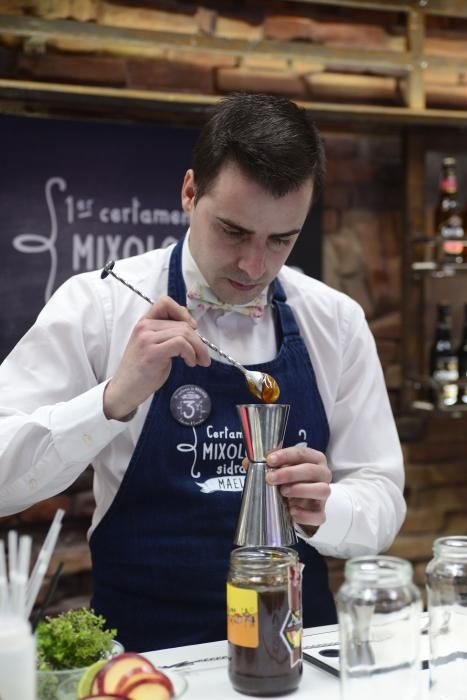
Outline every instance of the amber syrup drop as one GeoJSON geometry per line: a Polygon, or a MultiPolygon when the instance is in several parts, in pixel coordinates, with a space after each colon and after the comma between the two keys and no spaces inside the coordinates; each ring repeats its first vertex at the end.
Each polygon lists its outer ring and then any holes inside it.
{"type": "Polygon", "coordinates": [[[259,392],[255,383],[247,378],[248,388],[252,394],[265,403],[275,403],[279,397],[280,393],[279,387],[275,379],[271,375],[264,373],[261,389],[259,392]]]}

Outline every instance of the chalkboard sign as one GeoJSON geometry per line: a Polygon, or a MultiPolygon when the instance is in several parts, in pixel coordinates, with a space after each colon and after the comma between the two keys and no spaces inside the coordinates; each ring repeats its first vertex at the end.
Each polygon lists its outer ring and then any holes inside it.
{"type": "MultiPolygon", "coordinates": [[[[185,170],[191,166],[191,152],[198,133],[195,129],[142,124],[135,125],[99,122],[45,119],[2,115],[0,119],[1,169],[0,204],[0,361],[32,324],[42,307],[57,287],[71,275],[103,267],[108,260],[128,257],[156,247],[168,245],[183,235],[188,227],[188,220],[180,205],[180,189],[185,170]]],[[[317,209],[303,231],[292,261],[313,276],[319,276],[321,266],[320,243],[316,228],[317,209]]]]}

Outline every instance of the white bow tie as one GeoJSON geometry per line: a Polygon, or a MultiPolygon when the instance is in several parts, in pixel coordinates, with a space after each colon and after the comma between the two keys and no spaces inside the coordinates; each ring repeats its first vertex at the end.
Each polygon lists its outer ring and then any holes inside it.
{"type": "Polygon", "coordinates": [[[187,308],[192,311],[194,310],[203,311],[210,309],[221,310],[227,312],[234,312],[248,316],[254,321],[258,321],[263,318],[265,306],[263,298],[259,296],[246,304],[238,305],[221,302],[210,289],[209,287],[198,284],[187,292],[187,308]]]}

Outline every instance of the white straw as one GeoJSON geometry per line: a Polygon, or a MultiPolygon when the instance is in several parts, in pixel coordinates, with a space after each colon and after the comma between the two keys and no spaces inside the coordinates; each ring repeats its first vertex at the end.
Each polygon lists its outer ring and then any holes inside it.
{"type": "Polygon", "coordinates": [[[0,539],[0,614],[6,614],[10,609],[7,572],[6,559],[4,541],[0,539]]]}
{"type": "Polygon", "coordinates": [[[31,573],[28,585],[27,597],[30,598],[32,584],[36,579],[38,575],[38,570],[42,563],[48,551],[50,541],[51,537],[55,530],[56,524],[62,521],[64,513],[64,509],[58,509],[50,526],[48,532],[40,550],[31,573]]]}
{"type": "Polygon", "coordinates": [[[17,572],[16,583],[16,588],[15,603],[16,607],[15,612],[22,617],[27,617],[26,612],[26,592],[28,581],[29,567],[32,544],[32,537],[25,535],[20,537],[17,572]]]}
{"type": "Polygon", "coordinates": [[[9,597],[10,605],[14,610],[16,606],[15,596],[16,592],[15,588],[17,571],[17,561],[18,535],[16,531],[10,530],[8,533],[8,567],[9,589],[9,597]]]}
{"type": "Polygon", "coordinates": [[[59,509],[56,514],[40,552],[33,571],[30,578],[27,590],[25,612],[28,618],[33,607],[49,565],[61,527],[61,523],[64,513],[63,509],[59,509]]]}

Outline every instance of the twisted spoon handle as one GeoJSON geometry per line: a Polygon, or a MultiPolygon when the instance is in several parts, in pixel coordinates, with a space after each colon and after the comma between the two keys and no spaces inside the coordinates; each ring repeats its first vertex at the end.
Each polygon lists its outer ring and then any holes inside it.
{"type": "MultiPolygon", "coordinates": [[[[113,269],[115,262],[110,260],[105,266],[101,273],[101,278],[104,279],[110,275],[116,279],[146,301],[151,305],[155,303],[152,299],[145,295],[139,290],[133,286],[127,281],[115,273],[113,269]]],[[[223,357],[231,364],[241,371],[245,375],[247,374],[247,370],[233,358],[207,339],[198,333],[201,341],[218,354],[223,357]]]]}
{"type": "Polygon", "coordinates": [[[222,356],[230,363],[246,375],[247,374],[247,370],[233,358],[200,334],[198,334],[201,340],[210,348],[221,356],[222,356]]]}

